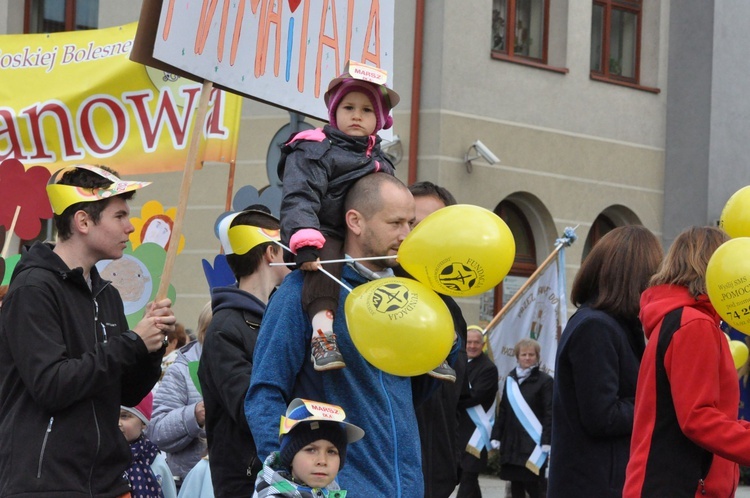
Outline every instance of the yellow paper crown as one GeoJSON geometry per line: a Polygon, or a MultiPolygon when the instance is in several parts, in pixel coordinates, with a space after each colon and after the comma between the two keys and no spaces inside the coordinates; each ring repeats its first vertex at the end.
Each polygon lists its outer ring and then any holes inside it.
{"type": "MultiPolygon", "coordinates": [[[[232,227],[231,223],[237,216],[248,211],[242,211],[230,215],[221,220],[219,227],[219,237],[225,254],[236,254],[241,255],[245,254],[260,244],[275,241],[280,241],[280,231],[277,229],[268,229],[250,225],[240,224],[232,227]]],[[[269,219],[278,221],[271,215],[258,211],[258,213],[268,216],[269,219]]]]}
{"type": "Polygon", "coordinates": [[[81,202],[93,202],[142,188],[150,184],[152,182],[130,181],[124,181],[103,169],[92,165],[76,165],[63,168],[55,172],[50,178],[47,184],[46,189],[51,205],[55,214],[60,215],[71,205],[81,202]],[[109,187],[87,188],[71,185],[62,185],[57,183],[64,173],[76,168],[85,169],[99,175],[112,182],[109,187]]]}

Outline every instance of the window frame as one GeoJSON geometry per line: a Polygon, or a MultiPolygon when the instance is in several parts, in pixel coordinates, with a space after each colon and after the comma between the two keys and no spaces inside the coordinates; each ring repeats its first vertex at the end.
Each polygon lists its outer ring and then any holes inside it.
{"type": "MultiPolygon", "coordinates": [[[[504,50],[498,50],[491,47],[491,58],[547,70],[564,74],[570,71],[566,68],[562,68],[548,65],[549,24],[550,6],[551,0],[543,0],[543,38],[542,55],[541,59],[517,54],[515,52],[515,29],[511,29],[516,23],[517,0],[506,0],[505,25],[505,31],[506,37],[504,50]]],[[[491,35],[494,36],[494,30],[491,35]]]]}
{"type": "MultiPolygon", "coordinates": [[[[640,74],[642,39],[643,7],[643,0],[592,0],[592,21],[593,23],[594,7],[599,6],[603,8],[602,21],[602,49],[599,63],[602,71],[599,71],[590,68],[590,78],[600,81],[611,82],[633,87],[652,91],[657,89],[649,89],[640,85],[640,74]],[[636,17],[636,28],[634,72],[634,77],[624,77],[610,72],[610,47],[612,11],[613,9],[631,13],[636,17]]],[[[592,33],[591,43],[593,48],[594,41],[592,33]]]]}
{"type": "MultiPolygon", "coordinates": [[[[65,4],[65,13],[64,28],[61,32],[75,31],[78,30],[76,22],[77,8],[77,0],[64,0],[65,4]]],[[[32,12],[34,11],[35,5],[45,0],[24,0],[24,13],[23,30],[24,34],[39,33],[35,31],[31,32],[32,12]]],[[[97,27],[89,28],[90,29],[97,29],[97,27]]]]}

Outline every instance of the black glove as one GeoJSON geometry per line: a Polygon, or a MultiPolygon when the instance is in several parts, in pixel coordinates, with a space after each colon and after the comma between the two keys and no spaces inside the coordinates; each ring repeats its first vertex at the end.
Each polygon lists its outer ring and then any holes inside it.
{"type": "Polygon", "coordinates": [[[295,258],[296,268],[299,269],[304,263],[316,261],[319,257],[319,251],[317,248],[310,246],[305,246],[298,249],[295,258]]]}

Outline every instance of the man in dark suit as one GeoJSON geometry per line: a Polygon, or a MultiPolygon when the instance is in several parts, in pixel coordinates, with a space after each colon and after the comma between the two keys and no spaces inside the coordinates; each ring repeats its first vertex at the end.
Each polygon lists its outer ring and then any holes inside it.
{"type": "MultiPolygon", "coordinates": [[[[464,391],[464,386],[468,389],[465,374],[467,359],[465,348],[466,338],[466,324],[459,307],[451,297],[441,295],[453,318],[455,332],[460,339],[462,346],[453,367],[455,382],[444,381],[436,392],[416,409],[417,420],[419,428],[425,489],[424,498],[448,498],[454,491],[458,482],[457,472],[459,455],[464,450],[458,446],[458,422],[457,407],[460,394],[464,391]]],[[[448,190],[428,181],[413,183],[409,188],[414,197],[416,210],[415,225],[431,213],[441,208],[456,204],[456,200],[448,190]]],[[[406,276],[405,272],[398,275],[406,276]]]]}
{"type": "Polygon", "coordinates": [[[494,414],[496,397],[498,390],[498,371],[492,359],[483,352],[484,338],[482,331],[473,327],[468,330],[466,348],[468,359],[466,370],[468,385],[458,401],[458,414],[459,420],[458,441],[461,454],[459,461],[459,486],[457,498],[482,498],[477,475],[487,467],[487,454],[492,423],[488,419],[494,414]]]}

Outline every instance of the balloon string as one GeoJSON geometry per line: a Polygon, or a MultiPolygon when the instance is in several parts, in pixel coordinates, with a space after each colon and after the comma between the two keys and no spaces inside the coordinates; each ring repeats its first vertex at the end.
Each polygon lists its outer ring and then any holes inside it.
{"type": "Polygon", "coordinates": [[[319,265],[317,270],[322,272],[339,284],[342,287],[346,290],[351,293],[352,292],[352,288],[348,287],[346,284],[319,265]]]}
{"type": "MultiPolygon", "coordinates": [[[[347,285],[327,271],[323,269],[322,265],[318,265],[318,271],[322,272],[332,279],[342,287],[346,290],[351,293],[353,289],[347,286],[347,285]]],[[[264,236],[284,249],[292,253],[291,249],[289,248],[279,241],[272,238],[265,233],[261,232],[264,236]]],[[[284,263],[269,263],[270,266],[286,264],[284,263]]],[[[384,259],[379,257],[369,259],[384,259]]],[[[341,262],[345,262],[347,260],[341,260],[341,262]]],[[[391,258],[391,256],[386,256],[387,258],[391,258]]],[[[294,264],[293,262],[288,264],[294,264]]]]}
{"type": "MultiPolygon", "coordinates": [[[[375,256],[371,257],[351,258],[351,257],[340,259],[324,260],[318,262],[322,264],[333,263],[345,263],[353,261],[381,260],[388,259],[395,259],[399,256],[395,255],[389,256],[375,256]]],[[[270,263],[270,266],[293,266],[297,263],[291,262],[287,262],[283,263],[270,263]]]]}
{"type": "MultiPolygon", "coordinates": [[[[259,230],[259,233],[265,237],[270,241],[273,242],[282,248],[290,253],[294,254],[292,250],[281,242],[271,237],[267,234],[259,230]]],[[[279,264],[274,263],[270,263],[271,266],[277,265],[279,264]]]]}

